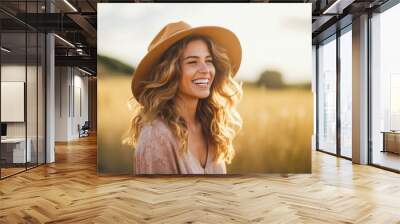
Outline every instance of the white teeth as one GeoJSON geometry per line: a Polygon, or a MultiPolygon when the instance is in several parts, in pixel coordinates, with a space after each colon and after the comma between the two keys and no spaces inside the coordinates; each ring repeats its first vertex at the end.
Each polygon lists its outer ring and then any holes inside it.
{"type": "Polygon", "coordinates": [[[197,79],[195,80],[191,81],[196,84],[208,84],[208,79],[197,79]]]}

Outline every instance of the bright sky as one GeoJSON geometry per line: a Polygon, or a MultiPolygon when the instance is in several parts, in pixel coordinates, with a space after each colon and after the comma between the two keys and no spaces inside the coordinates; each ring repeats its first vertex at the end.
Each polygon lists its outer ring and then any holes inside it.
{"type": "Polygon", "coordinates": [[[182,20],[193,26],[212,25],[221,26],[232,30],[238,37],[242,46],[243,56],[241,66],[236,77],[241,80],[256,81],[260,73],[266,69],[275,69],[281,71],[286,82],[293,83],[311,81],[311,65],[312,44],[311,33],[311,3],[270,4],[260,3],[135,3],[98,3],[98,24],[97,45],[98,53],[116,58],[136,67],[147,51],[147,47],[155,35],[168,23],[182,20]]]}

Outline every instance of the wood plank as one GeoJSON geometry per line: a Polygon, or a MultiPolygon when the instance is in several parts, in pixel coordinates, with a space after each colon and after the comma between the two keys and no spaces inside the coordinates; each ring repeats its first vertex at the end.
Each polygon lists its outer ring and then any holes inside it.
{"type": "Polygon", "coordinates": [[[56,163],[42,166],[0,181],[0,223],[76,223],[80,222],[101,223],[270,223],[400,223],[400,182],[400,175],[373,167],[353,164],[349,161],[318,152],[313,152],[313,174],[265,175],[244,175],[213,178],[207,177],[169,177],[155,178],[103,175],[96,174],[96,137],[92,136],[71,142],[56,144],[56,163]]]}

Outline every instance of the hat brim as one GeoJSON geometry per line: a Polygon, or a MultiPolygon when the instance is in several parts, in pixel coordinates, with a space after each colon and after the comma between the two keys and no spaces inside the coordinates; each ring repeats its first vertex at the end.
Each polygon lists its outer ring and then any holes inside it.
{"type": "Polygon", "coordinates": [[[175,43],[180,40],[190,35],[203,35],[208,37],[214,41],[218,45],[225,49],[230,60],[232,67],[232,75],[235,76],[239,68],[241,63],[242,53],[241,45],[239,40],[233,32],[225,28],[216,26],[203,26],[201,27],[197,27],[181,31],[176,33],[150,50],[140,62],[134,73],[131,87],[133,95],[137,100],[139,94],[142,90],[141,81],[144,77],[150,73],[155,64],[159,62],[160,58],[165,51],[175,43]]]}

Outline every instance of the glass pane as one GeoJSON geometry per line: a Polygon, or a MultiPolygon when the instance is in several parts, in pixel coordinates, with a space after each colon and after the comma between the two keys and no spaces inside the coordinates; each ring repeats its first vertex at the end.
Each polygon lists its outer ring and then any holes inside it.
{"type": "Polygon", "coordinates": [[[340,37],[340,62],[341,66],[340,81],[340,109],[341,131],[341,155],[347,157],[352,158],[352,35],[351,30],[340,37]]]}
{"type": "Polygon", "coordinates": [[[26,97],[27,105],[27,133],[28,151],[30,151],[27,166],[29,168],[37,165],[37,149],[38,151],[37,134],[38,130],[37,107],[37,84],[38,76],[37,78],[38,70],[37,65],[38,61],[37,52],[38,38],[36,32],[28,32],[27,35],[27,93],[26,97]]]}
{"type": "MultiPolygon", "coordinates": [[[[313,102],[313,120],[316,121],[317,114],[316,113],[317,110],[316,89],[317,68],[317,50],[316,45],[312,45],[312,82],[313,102]]],[[[312,145],[312,149],[314,150],[318,149],[316,147],[316,138],[317,122],[313,122],[313,126],[312,145]]]]}
{"type": "Polygon", "coordinates": [[[400,73],[393,73],[391,74],[390,75],[390,130],[393,131],[400,131],[400,99],[399,101],[400,93],[400,73]]]}
{"type": "MultiPolygon", "coordinates": [[[[31,152],[27,164],[28,169],[37,165],[37,63],[38,59],[37,54],[37,43],[38,39],[35,30],[27,29],[27,78],[26,82],[27,90],[26,98],[27,109],[26,107],[27,115],[27,139],[28,145],[27,149],[31,152]]],[[[37,22],[37,17],[32,17],[32,15],[38,11],[38,5],[36,1],[27,1],[26,12],[26,17],[31,23],[36,24],[37,22]]]]}
{"type": "MultiPolygon", "coordinates": [[[[23,22],[16,20],[1,12],[0,11],[1,53],[1,83],[2,103],[0,108],[2,116],[2,142],[0,148],[0,158],[1,178],[7,176],[34,166],[45,161],[45,146],[44,142],[45,124],[45,77],[44,73],[45,57],[45,35],[39,33],[31,27],[27,27],[23,22]]],[[[1,1],[0,6],[23,20],[26,18],[35,24],[35,21],[29,17],[33,14],[45,12],[45,0],[35,1],[1,1]]]]}
{"type": "Polygon", "coordinates": [[[45,55],[46,57],[45,50],[45,35],[39,32],[38,39],[38,163],[41,164],[45,163],[45,55]]]}
{"type": "Polygon", "coordinates": [[[318,67],[319,65],[318,74],[318,116],[318,149],[332,153],[336,153],[336,41],[335,39],[325,44],[319,46],[318,51],[318,67]]]}
{"type": "Polygon", "coordinates": [[[25,170],[25,163],[30,157],[30,151],[26,152],[26,129],[25,108],[26,74],[26,36],[25,32],[15,33],[7,33],[3,32],[1,35],[1,46],[3,50],[1,50],[1,118],[3,133],[2,132],[1,149],[1,168],[2,178],[21,171],[25,170]]]}
{"type": "Polygon", "coordinates": [[[398,52],[400,52],[400,45],[397,43],[400,38],[400,34],[397,29],[400,18],[400,4],[399,4],[382,13],[375,15],[372,19],[372,50],[374,53],[372,56],[372,139],[372,163],[393,169],[400,170],[400,107],[399,103],[400,91],[400,64],[398,61],[398,52]]]}

